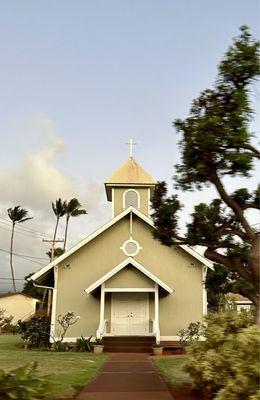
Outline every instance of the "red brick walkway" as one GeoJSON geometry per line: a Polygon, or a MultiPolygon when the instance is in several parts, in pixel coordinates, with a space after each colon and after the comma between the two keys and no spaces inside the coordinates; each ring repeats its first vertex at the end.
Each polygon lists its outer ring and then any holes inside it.
{"type": "Polygon", "coordinates": [[[154,368],[152,363],[147,354],[115,353],[110,355],[100,372],[92,382],[86,386],[84,390],[77,396],[76,400],[171,400],[173,399],[166,385],[154,368]]]}

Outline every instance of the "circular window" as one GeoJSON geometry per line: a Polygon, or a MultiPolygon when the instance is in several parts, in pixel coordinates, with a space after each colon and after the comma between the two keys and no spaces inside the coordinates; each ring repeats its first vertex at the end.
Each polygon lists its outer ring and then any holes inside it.
{"type": "Polygon", "coordinates": [[[138,243],[138,242],[132,239],[130,239],[126,241],[121,248],[126,255],[129,256],[133,256],[137,255],[139,251],[141,248],[138,243]]]}

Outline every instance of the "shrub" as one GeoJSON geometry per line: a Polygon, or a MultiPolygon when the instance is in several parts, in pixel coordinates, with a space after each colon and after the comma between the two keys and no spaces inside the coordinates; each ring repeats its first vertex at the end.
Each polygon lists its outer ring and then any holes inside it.
{"type": "Polygon", "coordinates": [[[57,321],[61,327],[61,329],[56,331],[56,337],[53,335],[51,336],[53,340],[53,350],[58,352],[63,351],[67,351],[67,348],[63,342],[66,333],[70,326],[75,325],[73,324],[77,323],[80,318],[80,316],[76,316],[74,312],[67,312],[66,314],[62,315],[58,315],[57,320],[57,321]]]}
{"type": "Polygon", "coordinates": [[[229,309],[228,311],[212,314],[206,318],[207,326],[204,333],[206,341],[202,343],[194,342],[188,347],[188,360],[185,368],[190,374],[196,387],[215,400],[249,400],[257,399],[257,394],[259,374],[258,364],[259,356],[258,352],[259,346],[259,328],[253,325],[253,316],[247,312],[243,312],[239,314],[229,309]]]}
{"type": "Polygon", "coordinates": [[[33,363],[20,367],[9,372],[5,372],[2,370],[0,370],[0,398],[3,400],[35,400],[49,396],[53,393],[54,385],[49,383],[49,377],[42,377],[38,376],[36,371],[37,367],[36,363],[33,363]]]}
{"type": "Polygon", "coordinates": [[[49,345],[50,319],[44,316],[36,316],[31,318],[31,319],[27,321],[23,321],[19,320],[17,324],[18,329],[18,333],[21,334],[22,339],[31,347],[39,348],[40,347],[45,347],[49,345]]]}
{"type": "Polygon", "coordinates": [[[0,332],[1,334],[1,329],[5,327],[6,325],[10,324],[13,319],[13,316],[6,315],[6,310],[0,308],[0,332]]]}
{"type": "Polygon", "coordinates": [[[104,340],[103,339],[95,338],[94,342],[92,342],[92,345],[104,345],[104,340]]]}
{"type": "Polygon", "coordinates": [[[184,348],[189,344],[190,344],[194,341],[198,341],[203,334],[204,332],[205,327],[199,322],[193,322],[189,324],[189,325],[186,329],[182,329],[177,332],[178,336],[180,337],[180,341],[182,348],[184,348]]]}
{"type": "Polygon", "coordinates": [[[84,338],[81,334],[81,337],[76,339],[76,350],[80,352],[90,352],[92,348],[91,346],[91,342],[92,336],[88,337],[90,338],[84,338]]]}
{"type": "Polygon", "coordinates": [[[19,333],[19,330],[17,326],[18,325],[14,325],[10,323],[6,324],[2,329],[2,333],[6,333],[10,334],[8,333],[15,335],[19,333]]]}

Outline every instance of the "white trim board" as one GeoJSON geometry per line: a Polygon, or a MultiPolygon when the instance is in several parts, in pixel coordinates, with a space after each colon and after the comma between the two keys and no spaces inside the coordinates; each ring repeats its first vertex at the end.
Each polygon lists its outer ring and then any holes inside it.
{"type": "Polygon", "coordinates": [[[103,290],[107,293],[112,292],[128,292],[126,293],[135,292],[141,292],[143,293],[148,292],[153,293],[155,292],[155,288],[108,288],[110,287],[104,289],[106,290],[103,290]]]}
{"type": "MultiPolygon", "coordinates": [[[[127,215],[133,213],[149,225],[154,228],[154,225],[152,219],[144,214],[142,212],[131,206],[110,220],[105,224],[97,230],[78,243],[59,257],[58,257],[50,263],[41,269],[31,276],[28,280],[35,280],[39,277],[45,273],[54,266],[57,265],[76,251],[95,238],[127,215]]],[[[191,255],[198,260],[204,265],[210,267],[208,268],[213,269],[213,263],[189,247],[185,245],[179,245],[182,249],[191,255]]]]}
{"type": "Polygon", "coordinates": [[[140,271],[145,275],[156,283],[164,289],[169,293],[173,293],[174,290],[172,289],[153,274],[146,268],[138,262],[131,257],[128,257],[128,258],[119,264],[100,278],[87,288],[86,287],[85,292],[90,293],[109,279],[117,273],[128,265],[130,264],[140,271]]]}

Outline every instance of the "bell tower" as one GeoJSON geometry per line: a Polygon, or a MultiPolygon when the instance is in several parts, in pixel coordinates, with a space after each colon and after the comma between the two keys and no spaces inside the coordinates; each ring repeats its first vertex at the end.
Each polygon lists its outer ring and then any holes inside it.
{"type": "Polygon", "coordinates": [[[131,139],[127,143],[130,147],[130,152],[129,157],[120,167],[105,183],[106,192],[108,201],[112,202],[112,216],[114,217],[131,206],[140,211],[148,217],[150,214],[150,200],[155,188],[156,182],[133,158],[133,145],[138,144],[131,139]]]}

